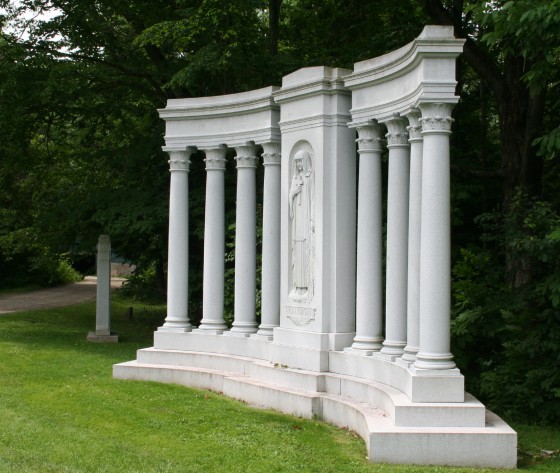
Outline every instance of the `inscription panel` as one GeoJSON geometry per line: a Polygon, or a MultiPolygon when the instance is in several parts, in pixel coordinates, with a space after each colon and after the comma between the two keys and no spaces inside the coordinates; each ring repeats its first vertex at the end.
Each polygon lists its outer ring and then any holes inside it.
{"type": "Polygon", "coordinates": [[[286,316],[297,326],[304,326],[310,323],[315,320],[316,312],[316,308],[296,306],[286,306],[285,309],[286,316]]]}

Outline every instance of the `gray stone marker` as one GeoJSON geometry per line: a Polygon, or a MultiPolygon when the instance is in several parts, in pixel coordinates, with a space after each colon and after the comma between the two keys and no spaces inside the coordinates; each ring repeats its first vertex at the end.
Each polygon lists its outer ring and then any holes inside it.
{"type": "Polygon", "coordinates": [[[92,342],[110,343],[114,343],[118,342],[118,334],[110,331],[110,301],[111,279],[111,245],[109,235],[100,235],[97,246],[97,289],[96,312],[96,328],[95,332],[89,332],[87,339],[92,342]]]}

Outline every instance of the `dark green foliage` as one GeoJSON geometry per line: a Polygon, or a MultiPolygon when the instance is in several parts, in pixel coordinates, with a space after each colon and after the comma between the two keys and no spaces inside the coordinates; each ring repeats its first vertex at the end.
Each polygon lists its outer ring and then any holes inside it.
{"type": "Polygon", "coordinates": [[[397,2],[384,0],[377,0],[374,6],[369,2],[361,0],[284,0],[282,8],[280,54],[300,60],[300,67],[322,65],[351,68],[355,62],[375,57],[401,47],[418,36],[427,19],[416,2],[405,0],[397,2]]]}
{"type": "Polygon", "coordinates": [[[123,296],[142,303],[157,304],[164,304],[166,301],[166,293],[165,288],[160,288],[159,285],[157,273],[153,264],[145,268],[140,268],[136,271],[124,282],[122,287],[118,292],[123,296]]]}
{"type": "Polygon", "coordinates": [[[518,192],[510,211],[503,218],[499,213],[481,215],[478,220],[484,231],[483,238],[486,248],[474,247],[462,250],[462,259],[455,264],[453,293],[455,302],[452,328],[457,362],[466,375],[470,390],[489,403],[490,407],[504,414],[509,418],[522,419],[529,422],[554,424],[560,422],[560,300],[560,216],[548,203],[532,199],[522,192],[518,192]],[[533,273],[531,282],[520,288],[512,288],[504,278],[504,249],[512,251],[517,258],[531,266],[533,273]]]}
{"type": "Polygon", "coordinates": [[[33,228],[24,228],[0,236],[0,260],[2,267],[0,274],[0,287],[13,288],[31,285],[52,286],[81,280],[83,276],[70,265],[68,255],[52,253],[49,248],[44,246],[33,228]]]}

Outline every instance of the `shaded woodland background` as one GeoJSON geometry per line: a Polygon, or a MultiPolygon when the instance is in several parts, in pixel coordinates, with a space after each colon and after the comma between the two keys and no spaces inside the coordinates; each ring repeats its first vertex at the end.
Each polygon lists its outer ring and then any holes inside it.
{"type": "MultiPolygon", "coordinates": [[[[559,190],[560,112],[560,0],[477,1],[473,0],[94,0],[0,0],[0,287],[59,284],[91,270],[97,235],[108,232],[119,256],[139,266],[126,291],[135,297],[163,298],[165,290],[168,201],[168,158],[161,150],[164,127],[156,112],[171,98],[234,93],[279,83],[282,76],[302,67],[321,65],[351,68],[355,62],[394,50],[415,38],[426,24],[453,24],[457,36],[468,39],[457,67],[459,101],[452,137],[453,283],[453,349],[470,391],[507,419],[553,424],[560,422],[560,200],[559,190]]],[[[201,156],[194,156],[190,178],[191,238],[190,313],[194,322],[200,319],[205,174],[201,156]]],[[[228,238],[226,251],[232,259],[235,173],[230,172],[227,180],[228,238]]],[[[232,269],[225,276],[231,286],[232,269]]]]}

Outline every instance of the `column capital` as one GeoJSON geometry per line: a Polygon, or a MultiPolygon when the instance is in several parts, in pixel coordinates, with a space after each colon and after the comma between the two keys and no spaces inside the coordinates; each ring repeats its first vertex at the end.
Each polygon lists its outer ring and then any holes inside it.
{"type": "Polygon", "coordinates": [[[454,104],[450,103],[422,103],[418,106],[422,113],[422,118],[419,120],[422,126],[422,134],[431,133],[450,134],[452,122],[454,121],[451,114],[454,104]]]}
{"type": "Polygon", "coordinates": [[[226,163],[225,155],[226,155],[226,147],[219,147],[221,148],[216,148],[204,150],[206,156],[205,160],[206,166],[207,171],[213,170],[218,171],[225,171],[226,163]]]}
{"type": "Polygon", "coordinates": [[[271,142],[262,144],[263,148],[263,166],[279,166],[281,163],[281,144],[278,142],[271,142]]]}
{"type": "Polygon", "coordinates": [[[406,128],[407,127],[407,123],[406,119],[396,114],[394,116],[385,122],[388,132],[385,136],[387,137],[388,144],[388,148],[395,147],[400,147],[409,146],[408,138],[409,138],[406,128]]]}
{"type": "Polygon", "coordinates": [[[383,139],[380,125],[377,122],[357,127],[358,137],[356,141],[358,144],[358,153],[369,152],[378,152],[382,151],[385,140],[383,139]]]}
{"type": "Polygon", "coordinates": [[[409,124],[406,129],[407,129],[409,136],[409,143],[420,141],[422,140],[421,132],[422,128],[420,120],[422,115],[420,109],[414,108],[404,115],[408,118],[409,124]]]}
{"type": "Polygon", "coordinates": [[[256,168],[258,159],[256,155],[256,146],[253,144],[247,144],[243,146],[239,146],[235,147],[237,155],[235,159],[237,163],[237,168],[256,168]]]}
{"type": "Polygon", "coordinates": [[[196,151],[194,148],[189,147],[184,150],[171,150],[166,152],[169,154],[170,159],[168,161],[170,168],[170,172],[177,171],[182,171],[189,172],[191,163],[189,159],[192,154],[196,151]]]}

